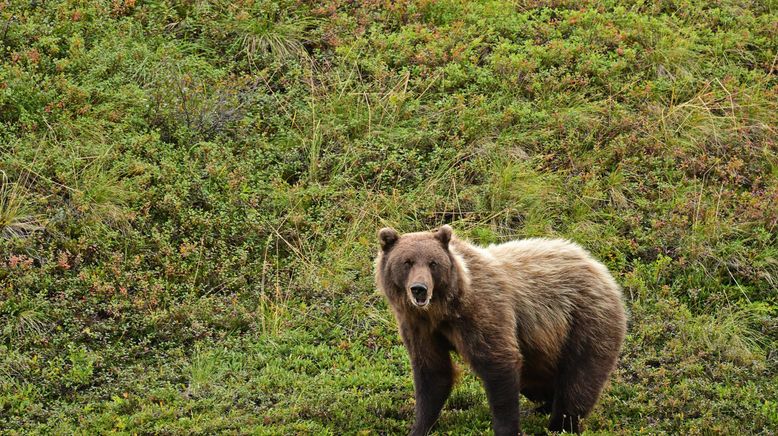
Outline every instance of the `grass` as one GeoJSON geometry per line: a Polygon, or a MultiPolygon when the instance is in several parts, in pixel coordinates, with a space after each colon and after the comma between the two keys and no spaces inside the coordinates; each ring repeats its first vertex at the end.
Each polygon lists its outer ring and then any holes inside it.
{"type": "Polygon", "coordinates": [[[37,224],[37,218],[31,211],[29,205],[29,201],[26,197],[25,189],[18,183],[12,183],[8,180],[8,176],[4,171],[0,171],[0,217],[0,233],[7,238],[23,238],[34,231],[41,230],[43,227],[37,224]]]}
{"type": "MultiPolygon", "coordinates": [[[[376,229],[388,225],[409,232],[451,223],[462,236],[483,244],[534,236],[564,237],[580,242],[606,263],[622,286],[632,319],[621,362],[585,428],[592,434],[772,434],[778,425],[778,180],[775,6],[768,2],[678,0],[671,2],[400,1],[389,4],[287,1],[0,2],[0,428],[4,434],[138,433],[391,434],[407,432],[414,415],[410,368],[389,309],[372,284],[376,229]]],[[[436,434],[488,434],[490,415],[481,383],[466,369],[435,429],[436,434]]],[[[547,421],[523,399],[523,430],[542,433],[547,421]]]]}

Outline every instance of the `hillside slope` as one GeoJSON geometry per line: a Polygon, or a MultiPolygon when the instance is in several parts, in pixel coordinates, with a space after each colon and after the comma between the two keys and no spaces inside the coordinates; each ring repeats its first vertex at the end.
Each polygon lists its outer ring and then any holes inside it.
{"type": "MultiPolygon", "coordinates": [[[[0,428],[2,433],[120,433],[391,434],[406,432],[413,418],[412,382],[407,358],[389,310],[374,288],[372,273],[376,229],[389,224],[403,231],[430,229],[447,222],[473,242],[488,243],[529,236],[556,236],[576,240],[609,266],[624,290],[632,321],[621,363],[585,428],[601,433],[772,434],[778,426],[778,15],[773,2],[736,0],[608,1],[251,1],[18,1],[0,0],[0,428]]],[[[448,402],[435,431],[442,434],[488,433],[491,419],[481,384],[467,370],[448,402]]],[[[523,430],[542,433],[548,418],[528,412],[533,405],[523,399],[523,430]]]]}

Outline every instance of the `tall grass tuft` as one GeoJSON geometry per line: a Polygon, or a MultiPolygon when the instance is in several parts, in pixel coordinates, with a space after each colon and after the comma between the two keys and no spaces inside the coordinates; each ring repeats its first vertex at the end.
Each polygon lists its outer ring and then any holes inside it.
{"type": "Polygon", "coordinates": [[[41,338],[47,331],[47,316],[42,312],[33,308],[15,310],[4,319],[4,325],[0,331],[0,336],[13,340],[23,338],[27,340],[41,338]]]}
{"type": "Polygon", "coordinates": [[[292,58],[306,58],[307,54],[304,45],[308,40],[307,36],[308,30],[317,23],[314,18],[290,16],[274,8],[270,10],[257,11],[252,17],[245,14],[239,15],[235,20],[235,25],[238,35],[236,43],[239,47],[239,52],[245,57],[251,70],[257,70],[260,57],[269,56],[280,61],[292,58]]]}
{"type": "Polygon", "coordinates": [[[22,238],[35,231],[41,230],[44,228],[40,223],[38,216],[34,214],[29,206],[29,202],[25,189],[22,184],[9,182],[7,175],[4,171],[0,170],[0,237],[9,238],[22,238]]]}

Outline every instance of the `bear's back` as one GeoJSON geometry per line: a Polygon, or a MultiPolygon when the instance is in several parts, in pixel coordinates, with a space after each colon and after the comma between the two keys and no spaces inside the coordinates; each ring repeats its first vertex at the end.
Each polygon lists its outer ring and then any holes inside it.
{"type": "Polygon", "coordinates": [[[502,269],[512,275],[517,284],[525,284],[529,293],[542,289],[560,293],[597,292],[601,297],[612,298],[621,298],[620,289],[605,266],[593,258],[588,251],[573,242],[561,239],[529,238],[489,246],[484,249],[502,269]]]}
{"type": "Polygon", "coordinates": [[[593,260],[587,251],[578,245],[570,241],[562,239],[536,238],[514,240],[499,244],[492,244],[485,248],[494,257],[504,261],[519,261],[536,263],[546,261],[553,261],[557,263],[566,261],[575,262],[579,262],[583,260],[593,260]]]}

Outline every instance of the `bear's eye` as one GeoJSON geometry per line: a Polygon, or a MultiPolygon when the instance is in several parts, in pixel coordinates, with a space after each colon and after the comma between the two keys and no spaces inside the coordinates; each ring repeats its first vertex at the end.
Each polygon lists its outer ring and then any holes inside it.
{"type": "Polygon", "coordinates": [[[432,260],[429,264],[430,267],[434,268],[438,265],[437,262],[433,261],[432,260]]]}
{"type": "Polygon", "coordinates": [[[410,267],[413,263],[410,259],[408,259],[404,261],[404,265],[407,267],[410,267]]]}

